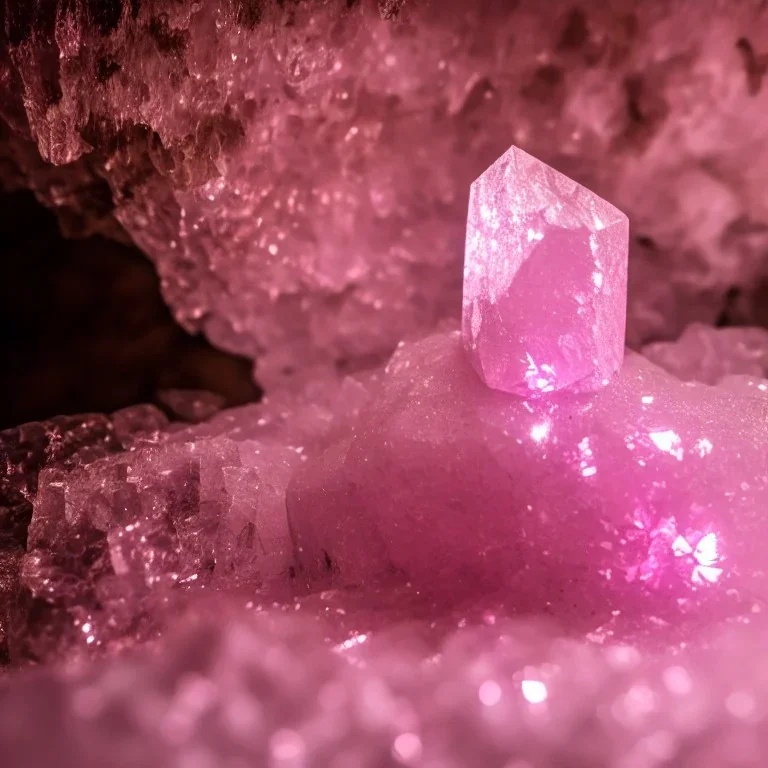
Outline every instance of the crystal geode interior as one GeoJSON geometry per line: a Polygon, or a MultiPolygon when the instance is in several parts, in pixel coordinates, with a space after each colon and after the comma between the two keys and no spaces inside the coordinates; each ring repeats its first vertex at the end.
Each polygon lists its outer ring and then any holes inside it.
{"type": "Polygon", "coordinates": [[[209,392],[165,392],[160,400],[175,421],[151,405],[27,424],[0,433],[0,749],[2,766],[245,766],[583,768],[763,766],[767,715],[768,340],[759,296],[766,269],[764,49],[768,50],[768,16],[746,0],[702,14],[699,6],[614,2],[594,7],[516,3],[303,2],[171,3],[3,5],[2,104],[4,186],[30,186],[63,223],[138,243],[155,264],[178,322],[251,359],[266,394],[260,402],[228,410],[209,392]],[[106,186],[111,205],[94,206],[106,186]]]}

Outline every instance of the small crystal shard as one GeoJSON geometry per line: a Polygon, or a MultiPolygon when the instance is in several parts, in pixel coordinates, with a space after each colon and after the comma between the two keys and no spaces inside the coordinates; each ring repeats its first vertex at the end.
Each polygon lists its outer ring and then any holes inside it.
{"type": "Polygon", "coordinates": [[[628,219],[622,212],[572,180],[513,146],[477,179],[471,187],[466,242],[463,311],[463,332],[465,347],[478,374],[491,388],[526,396],[568,388],[578,391],[598,390],[619,368],[623,356],[626,316],[628,237],[628,219]]]}

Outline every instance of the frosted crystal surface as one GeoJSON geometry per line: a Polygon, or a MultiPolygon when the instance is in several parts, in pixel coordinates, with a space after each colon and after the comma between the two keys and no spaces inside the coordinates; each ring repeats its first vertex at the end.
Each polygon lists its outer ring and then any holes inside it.
{"type": "Polygon", "coordinates": [[[620,366],[624,352],[628,241],[628,218],[603,199],[513,146],[471,185],[467,225],[463,297],[463,339],[473,365],[488,387],[529,397],[566,388],[589,392],[605,385],[620,366]]]}
{"type": "Polygon", "coordinates": [[[544,401],[528,401],[492,392],[480,382],[464,357],[457,332],[402,346],[389,363],[382,387],[354,429],[333,443],[326,453],[302,467],[288,494],[289,511],[304,566],[311,572],[321,573],[329,556],[342,582],[355,584],[387,571],[402,573],[416,585],[445,594],[483,584],[488,591],[501,584],[529,611],[569,615],[569,621],[611,615],[611,611],[675,616],[700,610],[705,618],[746,595],[767,597],[762,563],[765,544],[762,518],[757,512],[768,496],[768,425],[765,398],[737,398],[716,388],[683,383],[632,352],[612,384],[592,397],[555,392],[544,401]],[[695,550],[699,544],[707,550],[700,562],[695,550]]]}
{"type": "MultiPolygon", "coordinates": [[[[703,17],[697,4],[656,2],[585,4],[505,2],[380,3],[383,19],[372,2],[264,2],[176,3],[148,0],[126,6],[105,35],[81,6],[62,6],[50,35],[17,35],[0,65],[10,98],[1,108],[9,125],[35,142],[18,146],[7,162],[69,221],[79,220],[107,181],[118,221],[158,266],[165,298],[184,327],[205,332],[215,345],[258,359],[257,378],[268,388],[301,365],[330,364],[356,368],[387,356],[400,339],[459,311],[466,197],[472,181],[513,142],[629,213],[634,233],[629,275],[628,342],[634,347],[658,338],[674,338],[693,320],[714,324],[721,315],[762,322],[768,213],[764,189],[768,160],[762,123],[768,107],[761,66],[768,30],[765,8],[747,0],[715,5],[703,17]]],[[[85,229],[105,229],[108,216],[94,217],[85,229]]]]}

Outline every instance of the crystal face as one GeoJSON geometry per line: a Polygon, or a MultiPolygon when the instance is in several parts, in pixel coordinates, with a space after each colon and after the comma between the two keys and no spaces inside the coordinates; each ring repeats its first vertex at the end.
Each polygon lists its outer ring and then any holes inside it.
{"type": "Polygon", "coordinates": [[[463,339],[473,365],[484,382],[494,389],[527,396],[568,388],[587,392],[602,387],[620,366],[623,357],[627,293],[628,219],[623,213],[582,186],[513,146],[472,184],[467,225],[464,277],[463,339]]]}

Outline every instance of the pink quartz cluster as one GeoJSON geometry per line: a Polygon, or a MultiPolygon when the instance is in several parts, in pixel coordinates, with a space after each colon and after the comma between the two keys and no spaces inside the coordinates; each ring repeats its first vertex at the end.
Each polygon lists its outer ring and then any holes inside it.
{"type": "MultiPolygon", "coordinates": [[[[359,90],[344,58],[337,69],[313,36],[294,41],[317,18],[306,3],[297,3],[279,48],[248,62],[259,48],[231,33],[233,19],[209,5],[155,19],[152,36],[167,75],[186,59],[188,74],[175,80],[172,107],[130,79],[134,61],[157,61],[156,51],[136,46],[136,59],[99,94],[156,123],[159,139],[173,142],[179,125],[220,98],[223,81],[245,128],[231,147],[219,146],[217,181],[184,176],[184,155],[155,154],[156,168],[120,203],[119,218],[161,265],[170,299],[227,346],[265,352],[273,374],[302,361],[305,373],[252,406],[227,410],[205,393],[164,392],[160,402],[188,423],[170,422],[153,406],[0,432],[0,586],[0,650],[14,666],[41,665],[0,680],[0,753],[3,767],[219,768],[264,765],[273,768],[476,768],[761,768],[765,763],[768,672],[764,654],[768,597],[768,335],[762,330],[693,326],[678,340],[624,353],[627,218],[609,204],[515,147],[473,185],[469,210],[462,332],[451,318],[438,329],[400,342],[386,364],[364,366],[421,322],[409,314],[401,325],[372,321],[360,341],[353,332],[372,309],[420,309],[434,321],[444,298],[442,229],[419,212],[456,204],[437,170],[402,208],[397,194],[436,148],[430,146],[407,171],[366,148],[413,134],[408,99],[417,99],[422,49],[407,33],[355,38],[355,26],[336,29],[353,53],[373,38],[380,46],[359,90]],[[310,153],[298,138],[313,131],[355,148],[336,175],[320,173],[326,157],[310,153]],[[402,66],[405,107],[389,92],[380,68],[402,66]],[[327,101],[326,68],[349,80],[346,99],[327,101]],[[329,123],[306,121],[288,103],[324,104],[329,123]],[[354,173],[380,180],[365,201],[350,192],[354,173]],[[259,100],[272,98],[274,124],[255,117],[259,100]],[[368,235],[366,256],[353,248],[359,221],[368,235]],[[351,376],[324,364],[356,358],[351,376]],[[244,298],[255,284],[262,303],[252,312],[244,298]],[[333,132],[347,123],[353,93],[356,131],[333,132]],[[210,45],[209,38],[231,40],[231,51],[210,45]],[[309,194],[302,183],[304,173],[320,185],[309,194]],[[280,162],[303,153],[307,166],[280,162]],[[204,277],[208,263],[225,284],[204,277]]],[[[92,54],[75,44],[76,21],[64,10],[55,37],[63,46],[61,100],[35,123],[39,143],[53,161],[69,161],[86,152],[74,90],[92,54]]],[[[119,144],[106,175],[117,190],[133,163],[130,142],[119,144]]],[[[472,84],[450,119],[467,119],[489,89],[472,84]]],[[[99,52],[103,54],[152,9],[139,3],[99,52]]],[[[18,49],[30,109],[39,106],[23,45],[18,49]]],[[[212,126],[212,146],[228,131],[212,126]]]]}
{"type": "Polygon", "coordinates": [[[105,4],[117,11],[107,32],[96,29],[88,0],[56,5],[46,30],[17,39],[0,56],[0,81],[9,97],[0,110],[12,133],[29,137],[3,159],[10,179],[12,169],[77,232],[99,230],[130,238],[157,264],[165,297],[181,325],[205,333],[215,346],[254,359],[257,379],[268,388],[310,364],[337,365],[349,371],[385,360],[402,337],[429,331],[460,310],[464,222],[469,184],[513,142],[617,205],[634,221],[627,336],[634,347],[659,338],[674,339],[691,320],[714,324],[722,314],[762,323],[768,213],[764,192],[768,153],[762,123],[768,107],[768,89],[762,87],[768,16],[753,0],[700,4],[644,0],[574,3],[379,0],[177,2],[165,0],[105,4]]]}
{"type": "Polygon", "coordinates": [[[583,187],[513,146],[471,185],[464,268],[463,335],[473,365],[487,385],[502,391],[528,396],[564,389],[591,391],[607,384],[623,360],[626,317],[629,222],[624,214],[583,187]]]}

